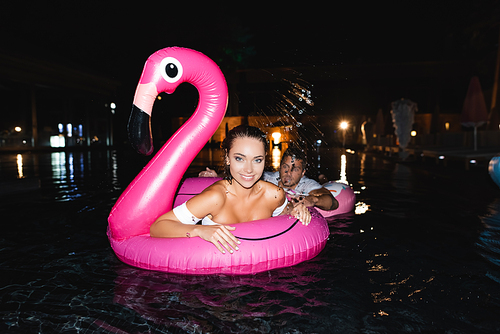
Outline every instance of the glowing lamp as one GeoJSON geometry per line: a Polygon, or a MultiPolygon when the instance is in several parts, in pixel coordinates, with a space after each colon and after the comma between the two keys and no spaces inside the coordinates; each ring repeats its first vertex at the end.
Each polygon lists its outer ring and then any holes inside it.
{"type": "Polygon", "coordinates": [[[274,132],[275,133],[272,133],[273,142],[276,146],[277,145],[280,143],[281,136],[281,133],[279,132],[274,132]]]}

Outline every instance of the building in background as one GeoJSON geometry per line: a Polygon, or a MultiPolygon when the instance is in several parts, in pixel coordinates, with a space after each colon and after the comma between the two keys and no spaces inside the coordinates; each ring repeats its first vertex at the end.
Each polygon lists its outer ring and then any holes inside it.
{"type": "Polygon", "coordinates": [[[120,83],[105,76],[58,62],[20,55],[1,53],[0,58],[0,98],[2,102],[1,106],[0,139],[0,150],[103,145],[113,145],[113,119],[116,108],[115,100],[120,83]]]}

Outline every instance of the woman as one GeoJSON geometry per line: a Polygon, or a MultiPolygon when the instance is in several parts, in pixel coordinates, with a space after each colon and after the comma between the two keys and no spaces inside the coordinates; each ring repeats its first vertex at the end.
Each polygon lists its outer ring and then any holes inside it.
{"type": "Polygon", "coordinates": [[[236,228],[229,225],[246,221],[260,220],[279,215],[289,214],[300,220],[305,225],[309,224],[311,219],[310,211],[301,203],[295,207],[287,200],[283,189],[261,179],[265,164],[266,145],[266,138],[263,132],[256,127],[241,125],[230,130],[222,145],[225,155],[224,179],[215,183],[185,203],[164,214],[157,218],[150,228],[151,237],[199,237],[214,244],[223,253],[238,250],[239,241],[231,232],[236,228]],[[202,219],[202,225],[195,224],[202,219]]]}

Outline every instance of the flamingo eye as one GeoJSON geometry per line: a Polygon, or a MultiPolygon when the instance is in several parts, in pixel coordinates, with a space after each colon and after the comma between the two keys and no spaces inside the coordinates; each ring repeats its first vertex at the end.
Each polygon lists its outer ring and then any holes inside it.
{"type": "Polygon", "coordinates": [[[162,60],[160,64],[161,72],[163,79],[170,83],[174,83],[180,79],[183,73],[183,68],[180,62],[176,59],[172,57],[167,57],[162,60]]]}

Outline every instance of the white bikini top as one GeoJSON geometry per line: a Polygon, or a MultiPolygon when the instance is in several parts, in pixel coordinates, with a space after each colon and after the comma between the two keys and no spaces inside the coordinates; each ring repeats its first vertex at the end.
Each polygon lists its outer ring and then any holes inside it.
{"type": "MultiPolygon", "coordinates": [[[[220,225],[211,220],[207,215],[202,219],[196,217],[189,211],[187,207],[186,202],[180,205],[173,209],[173,212],[178,219],[181,223],[186,224],[194,225],[201,220],[203,225],[220,225]]],[[[283,204],[274,210],[272,217],[280,215],[286,207],[288,203],[288,199],[286,197],[283,204]]]]}

